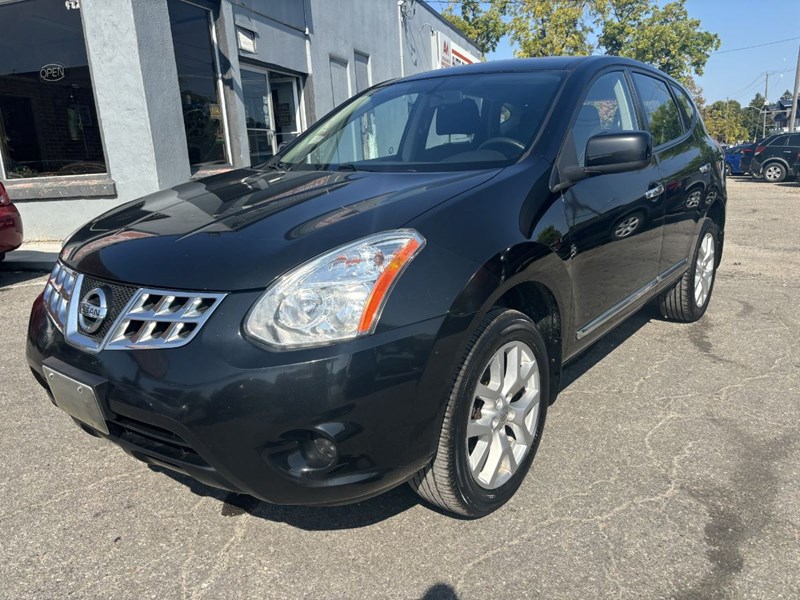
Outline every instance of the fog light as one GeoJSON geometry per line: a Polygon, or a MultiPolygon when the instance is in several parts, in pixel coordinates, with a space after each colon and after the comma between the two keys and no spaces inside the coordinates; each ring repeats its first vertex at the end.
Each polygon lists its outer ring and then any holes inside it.
{"type": "Polygon", "coordinates": [[[302,446],[303,456],[310,469],[327,469],[334,465],[338,459],[338,450],[336,444],[331,440],[325,437],[317,435],[313,435],[312,437],[304,442],[302,446]]]}

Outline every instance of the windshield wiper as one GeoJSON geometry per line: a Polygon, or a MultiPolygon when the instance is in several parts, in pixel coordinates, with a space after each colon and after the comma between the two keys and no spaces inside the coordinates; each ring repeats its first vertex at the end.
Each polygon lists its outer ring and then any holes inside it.
{"type": "Polygon", "coordinates": [[[261,164],[253,168],[257,168],[259,169],[263,168],[267,168],[278,171],[290,171],[293,166],[282,161],[275,161],[271,160],[261,164]]]}

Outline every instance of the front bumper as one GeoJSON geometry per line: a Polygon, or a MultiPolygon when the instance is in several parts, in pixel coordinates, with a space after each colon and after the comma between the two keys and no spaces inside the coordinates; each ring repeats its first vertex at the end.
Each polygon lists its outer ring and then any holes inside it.
{"type": "MultiPolygon", "coordinates": [[[[98,388],[98,400],[110,431],[107,437],[140,460],[184,473],[205,483],[281,504],[341,504],[368,498],[406,481],[429,461],[435,452],[453,360],[466,328],[441,317],[335,346],[286,352],[271,351],[241,336],[241,318],[259,293],[231,293],[194,340],[182,348],[99,352],[93,355],[69,345],[44,310],[41,296],[33,303],[26,355],[36,378],[47,389],[41,365],[45,362],[78,377],[85,372],[106,382],[98,388]],[[335,464],[321,469],[311,466],[302,450],[307,439],[315,436],[334,441],[339,456],[335,464]]],[[[86,425],[81,426],[92,434],[101,435],[86,425]]]]}

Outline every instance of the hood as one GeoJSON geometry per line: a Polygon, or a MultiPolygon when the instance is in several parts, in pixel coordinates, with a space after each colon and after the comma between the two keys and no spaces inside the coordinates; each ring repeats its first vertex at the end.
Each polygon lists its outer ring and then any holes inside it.
{"type": "Polygon", "coordinates": [[[72,235],[60,256],[73,269],[102,278],[139,285],[175,289],[230,291],[263,288],[283,272],[326,251],[369,234],[398,228],[423,212],[492,178],[499,170],[437,173],[401,173],[290,171],[286,173],[243,169],[179,185],[121,206],[94,219],[72,235]]]}

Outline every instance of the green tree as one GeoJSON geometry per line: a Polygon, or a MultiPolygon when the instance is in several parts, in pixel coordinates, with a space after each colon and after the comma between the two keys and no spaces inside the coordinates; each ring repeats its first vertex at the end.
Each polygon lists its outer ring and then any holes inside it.
{"type": "Polygon", "coordinates": [[[508,33],[508,25],[505,19],[508,10],[509,0],[496,0],[488,4],[475,0],[453,0],[442,10],[442,15],[462,31],[476,43],[482,52],[487,53],[495,50],[500,39],[508,33]]]}
{"type": "Polygon", "coordinates": [[[701,75],[712,51],[719,49],[720,39],[718,35],[703,30],[701,21],[689,17],[685,4],[686,0],[675,0],[661,6],[654,0],[608,0],[598,3],[599,31],[598,42],[608,54],[624,56],[648,63],[685,82],[693,75],[701,75]]]}
{"type": "Polygon", "coordinates": [[[706,107],[703,112],[704,121],[709,132],[718,142],[733,144],[748,138],[748,131],[744,124],[744,112],[739,102],[734,100],[728,101],[719,100],[706,107]]]}
{"type": "Polygon", "coordinates": [[[560,55],[591,54],[595,49],[588,41],[588,35],[592,32],[591,17],[595,12],[596,0],[517,0],[511,5],[509,25],[509,37],[518,47],[515,53],[518,57],[535,57],[560,55]]]}
{"type": "Polygon", "coordinates": [[[613,55],[625,56],[649,63],[686,83],[695,75],[701,75],[711,52],[719,48],[720,40],[716,34],[703,30],[700,20],[689,17],[684,0],[673,0],[662,5],[656,0],[496,0],[489,2],[474,0],[452,0],[442,14],[476,40],[484,51],[494,51],[499,40],[507,35],[517,47],[515,54],[521,57],[586,54],[598,51],[613,55]],[[597,47],[590,42],[590,34],[597,32],[597,47]]]}

